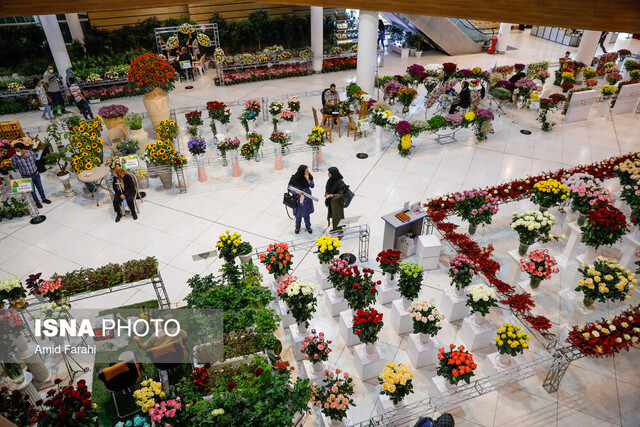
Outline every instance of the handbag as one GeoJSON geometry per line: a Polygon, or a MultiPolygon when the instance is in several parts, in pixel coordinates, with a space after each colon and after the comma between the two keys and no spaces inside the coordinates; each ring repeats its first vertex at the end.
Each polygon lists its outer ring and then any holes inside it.
{"type": "Polygon", "coordinates": [[[292,209],[296,208],[297,207],[299,202],[298,201],[291,193],[287,192],[285,192],[283,198],[283,204],[288,207],[292,209]]]}
{"type": "Polygon", "coordinates": [[[349,186],[345,184],[345,188],[342,197],[340,201],[341,206],[344,208],[348,207],[350,204],[355,195],[353,191],[351,191],[349,186]]]}

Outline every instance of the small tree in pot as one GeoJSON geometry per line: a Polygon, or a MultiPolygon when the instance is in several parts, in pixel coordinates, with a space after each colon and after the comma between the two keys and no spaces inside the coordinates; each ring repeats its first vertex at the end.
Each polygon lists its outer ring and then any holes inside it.
{"type": "Polygon", "coordinates": [[[66,151],[62,151],[60,152],[52,152],[45,155],[44,158],[46,164],[58,166],[59,170],[56,174],[59,181],[61,181],[64,186],[65,190],[65,197],[71,197],[76,194],[72,188],[70,182],[70,175],[68,170],[70,159],[67,155],[66,151]]]}

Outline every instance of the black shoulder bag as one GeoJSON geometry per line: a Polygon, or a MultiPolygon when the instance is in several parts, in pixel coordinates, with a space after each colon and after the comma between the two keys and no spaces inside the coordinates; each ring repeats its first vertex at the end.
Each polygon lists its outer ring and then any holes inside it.
{"type": "Polygon", "coordinates": [[[347,208],[350,204],[355,195],[348,185],[345,185],[345,187],[340,203],[343,208],[347,208]]]}

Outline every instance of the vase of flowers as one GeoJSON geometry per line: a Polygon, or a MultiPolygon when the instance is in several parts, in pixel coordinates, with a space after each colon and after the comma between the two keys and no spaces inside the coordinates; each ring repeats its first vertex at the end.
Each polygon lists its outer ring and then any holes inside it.
{"type": "Polygon", "coordinates": [[[544,211],[563,202],[569,195],[569,189],[560,182],[554,179],[548,179],[546,180],[536,182],[533,187],[531,201],[540,206],[540,211],[544,211]]]}
{"type": "Polygon", "coordinates": [[[0,302],[7,300],[11,308],[16,308],[21,309],[25,307],[25,303],[26,291],[22,286],[20,280],[16,276],[11,278],[7,278],[0,280],[0,302]]]}
{"type": "Polygon", "coordinates": [[[478,367],[474,362],[472,354],[465,350],[464,346],[457,347],[453,344],[450,344],[450,350],[446,352],[444,348],[440,348],[438,351],[439,366],[438,364],[437,374],[443,377],[447,383],[455,387],[461,381],[465,381],[468,385],[470,382],[470,378],[475,375],[474,370],[478,367]]]}
{"type": "Polygon", "coordinates": [[[185,117],[187,121],[188,126],[187,127],[187,131],[191,138],[196,138],[198,135],[198,126],[201,126],[203,123],[201,116],[203,112],[195,110],[197,111],[192,111],[185,114],[185,117]]]}
{"type": "Polygon", "coordinates": [[[460,193],[458,192],[453,195],[455,202],[455,210],[457,214],[461,216],[463,220],[469,222],[469,234],[472,235],[476,232],[478,225],[491,224],[492,216],[496,214],[498,210],[497,200],[484,190],[471,190],[460,193]]]}
{"type": "Polygon", "coordinates": [[[587,220],[581,228],[582,234],[582,242],[591,247],[597,250],[600,246],[613,245],[625,235],[629,231],[627,225],[626,216],[617,208],[608,202],[602,201],[596,201],[589,212],[587,220]]]}
{"type": "Polygon", "coordinates": [[[329,261],[328,276],[328,280],[332,285],[336,292],[336,297],[343,298],[344,294],[344,290],[348,284],[351,270],[349,268],[349,274],[345,270],[349,267],[349,263],[345,260],[338,258],[333,258],[329,261]]]}
{"type": "Polygon", "coordinates": [[[415,89],[406,87],[401,87],[397,92],[396,96],[398,100],[403,106],[402,113],[405,114],[409,111],[409,107],[417,95],[417,91],[415,89]]]}
{"type": "Polygon", "coordinates": [[[388,285],[392,287],[397,286],[398,276],[400,269],[399,263],[401,252],[393,249],[389,249],[379,253],[376,258],[376,262],[378,262],[379,266],[386,278],[388,285]]]}
{"type": "Polygon", "coordinates": [[[602,187],[602,183],[595,180],[593,176],[586,174],[574,174],[565,181],[570,193],[571,203],[571,208],[580,214],[577,220],[577,225],[581,227],[584,225],[588,215],[596,203],[600,201],[608,203],[613,203],[614,199],[606,189],[602,187]]]}
{"type": "Polygon", "coordinates": [[[332,342],[331,340],[326,340],[323,332],[317,333],[316,329],[311,329],[311,335],[304,338],[302,342],[302,347],[301,351],[304,355],[305,360],[309,360],[312,364],[313,368],[313,372],[317,374],[324,371],[325,363],[328,360],[331,350],[329,346],[332,342]]]}
{"type": "Polygon", "coordinates": [[[287,305],[288,309],[298,324],[298,330],[301,335],[306,334],[306,329],[313,314],[316,310],[317,302],[316,296],[314,295],[315,285],[310,282],[299,279],[288,282],[278,282],[279,287],[278,294],[287,305]]]}
{"type": "Polygon", "coordinates": [[[413,332],[419,335],[419,339],[422,344],[425,344],[429,342],[431,336],[435,336],[442,327],[441,322],[445,318],[443,314],[439,312],[435,305],[435,300],[431,299],[429,302],[425,301],[414,301],[408,309],[413,321],[413,332]]]}
{"type": "Polygon", "coordinates": [[[496,291],[484,284],[475,284],[477,285],[472,285],[467,288],[468,296],[466,304],[471,310],[471,314],[474,315],[473,322],[478,326],[484,324],[484,316],[488,314],[490,307],[497,307],[496,291]]]}
{"type": "Polygon", "coordinates": [[[237,150],[240,146],[240,140],[236,137],[232,138],[226,138],[218,143],[217,146],[222,158],[222,163],[225,168],[228,164],[227,152],[228,153],[233,150],[237,150]]]}
{"type": "Polygon", "coordinates": [[[583,280],[579,281],[575,291],[584,293],[584,306],[591,307],[596,300],[600,302],[631,300],[630,292],[634,289],[637,284],[637,280],[632,272],[626,269],[614,260],[598,256],[594,262],[593,266],[585,265],[577,270],[583,275],[583,280]]]}
{"type": "Polygon", "coordinates": [[[313,252],[317,254],[319,260],[322,271],[325,275],[329,275],[329,262],[336,257],[339,253],[340,242],[338,238],[334,237],[324,236],[315,239],[316,246],[316,250],[313,252]]]}
{"type": "Polygon", "coordinates": [[[555,267],[557,263],[556,259],[548,253],[548,249],[538,249],[530,252],[527,257],[519,260],[521,271],[526,272],[530,278],[530,285],[532,289],[536,289],[542,280],[546,280],[550,278],[552,274],[558,273],[559,269],[555,267]]]}
{"type": "Polygon", "coordinates": [[[361,342],[367,344],[372,344],[366,347],[365,351],[369,354],[373,354],[375,351],[374,345],[377,340],[378,335],[383,326],[383,314],[372,308],[365,309],[358,309],[353,317],[353,324],[352,329],[354,334],[357,335],[361,342]]]}
{"type": "Polygon", "coordinates": [[[417,132],[407,120],[400,120],[395,127],[395,131],[398,136],[399,140],[398,148],[400,156],[405,157],[411,154],[411,137],[417,132]]]}
{"type": "Polygon", "coordinates": [[[234,263],[235,259],[238,255],[238,251],[242,242],[240,233],[235,232],[231,235],[229,230],[226,230],[225,233],[220,235],[217,244],[218,251],[219,253],[219,257],[225,260],[225,263],[234,263]]]}
{"type": "Polygon", "coordinates": [[[353,380],[347,372],[342,372],[339,368],[335,368],[335,372],[327,370],[323,379],[322,385],[319,385],[314,382],[311,383],[311,389],[312,393],[310,401],[321,410],[325,417],[329,418],[332,427],[347,427],[343,421],[346,418],[349,407],[354,405],[352,398],[354,387],[353,380]]]}
{"type": "Polygon", "coordinates": [[[143,96],[143,102],[154,127],[163,120],[168,120],[170,117],[170,109],[167,91],[173,90],[175,78],[175,70],[164,57],[155,53],[149,53],[140,55],[132,61],[127,74],[127,79],[145,92],[143,96]]]}
{"type": "Polygon", "coordinates": [[[6,360],[3,363],[2,362],[5,374],[16,384],[21,384],[24,380],[24,372],[22,367],[20,363],[10,354],[6,360]]]}
{"type": "Polygon", "coordinates": [[[295,116],[295,112],[292,111],[287,108],[288,109],[283,109],[280,113],[280,117],[283,121],[284,126],[283,130],[290,130],[291,124],[294,120],[295,116]]]}
{"type": "Polygon", "coordinates": [[[251,260],[251,254],[253,250],[253,249],[252,245],[248,242],[241,242],[238,246],[237,253],[240,259],[241,264],[248,264],[251,260]]]}
{"type": "Polygon", "coordinates": [[[402,403],[406,397],[413,392],[413,383],[412,385],[413,373],[403,364],[399,364],[389,361],[385,364],[385,368],[378,378],[382,388],[381,394],[388,396],[395,409],[404,406],[402,403]]]}
{"type": "Polygon", "coordinates": [[[492,122],[494,119],[494,115],[492,111],[488,109],[480,108],[475,111],[475,117],[467,117],[471,112],[465,113],[465,120],[473,124],[474,129],[474,133],[478,142],[484,141],[488,138],[488,134],[494,133],[492,122]]]}
{"type": "Polygon", "coordinates": [[[289,251],[287,243],[273,243],[268,246],[266,253],[259,254],[259,260],[265,267],[269,273],[276,277],[281,277],[288,273],[291,269],[293,256],[289,251]]]}
{"type": "Polygon", "coordinates": [[[456,287],[456,295],[460,296],[464,295],[464,290],[471,282],[474,275],[478,273],[480,266],[463,254],[461,254],[454,257],[450,262],[450,267],[448,271],[448,274],[451,279],[451,283],[456,287]]]}
{"type": "Polygon", "coordinates": [[[357,265],[347,267],[342,271],[345,278],[343,283],[344,289],[344,297],[347,301],[350,308],[354,310],[366,308],[375,302],[377,287],[381,282],[373,280],[374,271],[367,268],[360,269],[357,265]]]}
{"type": "Polygon", "coordinates": [[[273,131],[270,138],[274,145],[274,151],[276,156],[286,156],[286,147],[290,144],[291,138],[287,133],[277,131],[273,131]]]}
{"type": "Polygon", "coordinates": [[[414,262],[405,262],[400,265],[400,275],[398,283],[399,291],[403,299],[403,305],[405,309],[408,309],[412,301],[418,297],[422,283],[424,271],[423,267],[414,262]]]}
{"type": "Polygon", "coordinates": [[[112,104],[110,105],[104,106],[99,109],[98,114],[103,120],[108,131],[123,122],[125,116],[129,110],[127,106],[116,104],[112,104]]]}
{"type": "Polygon", "coordinates": [[[521,327],[507,322],[502,325],[504,326],[497,330],[497,335],[495,338],[496,346],[500,354],[496,361],[498,365],[504,368],[508,367],[511,363],[511,358],[523,353],[524,349],[528,348],[527,341],[532,337],[521,330],[521,327]]]}
{"type": "Polygon", "coordinates": [[[269,112],[271,116],[273,125],[273,130],[276,131],[278,130],[278,126],[279,116],[282,111],[284,106],[284,101],[274,100],[269,103],[269,112]]]}
{"type": "Polygon", "coordinates": [[[198,167],[198,178],[200,182],[207,182],[207,176],[206,171],[204,165],[204,154],[205,154],[207,145],[205,139],[197,137],[194,137],[188,141],[187,145],[190,152],[194,157],[195,160],[198,167]]]}
{"type": "Polygon", "coordinates": [[[527,252],[530,245],[539,242],[547,242],[551,240],[557,240],[558,238],[550,233],[551,227],[557,223],[555,218],[550,212],[542,212],[538,210],[529,210],[522,212],[514,212],[511,224],[511,227],[519,234],[520,244],[518,252],[520,256],[524,256],[527,252]]]}

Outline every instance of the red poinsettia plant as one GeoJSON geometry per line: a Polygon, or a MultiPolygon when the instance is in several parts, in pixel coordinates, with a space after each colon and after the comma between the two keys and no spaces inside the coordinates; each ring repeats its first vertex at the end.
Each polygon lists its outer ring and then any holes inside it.
{"type": "Polygon", "coordinates": [[[127,77],[130,82],[143,89],[147,93],[156,88],[168,91],[174,89],[175,71],[166,59],[159,55],[154,53],[147,53],[138,56],[133,60],[127,73],[127,77]]]}
{"type": "Polygon", "coordinates": [[[366,309],[358,309],[353,317],[353,325],[352,329],[354,334],[357,335],[362,343],[375,343],[378,335],[383,326],[383,314],[372,308],[366,309]]]}
{"type": "Polygon", "coordinates": [[[589,212],[587,220],[581,228],[582,234],[582,242],[597,249],[599,246],[612,245],[621,239],[628,231],[626,217],[620,210],[608,202],[602,201],[597,201],[589,212]]]}
{"type": "Polygon", "coordinates": [[[285,243],[275,243],[269,245],[266,253],[259,254],[260,263],[264,264],[268,272],[276,277],[286,275],[290,270],[292,265],[291,260],[293,256],[289,251],[288,245],[285,243]]]}
{"type": "Polygon", "coordinates": [[[313,364],[328,360],[331,350],[328,346],[333,342],[330,340],[326,340],[323,332],[317,332],[315,328],[310,331],[312,335],[305,337],[302,343],[302,347],[301,351],[304,355],[305,360],[310,360],[313,364]]]}
{"type": "Polygon", "coordinates": [[[389,249],[379,253],[375,260],[379,263],[380,269],[385,273],[389,275],[393,278],[394,275],[398,274],[400,270],[400,266],[399,264],[401,252],[397,250],[389,249]]]}
{"type": "Polygon", "coordinates": [[[374,281],[373,278],[374,271],[372,269],[364,268],[362,270],[356,265],[346,267],[343,271],[344,279],[342,283],[342,290],[344,290],[344,297],[347,301],[350,307],[354,310],[362,309],[369,306],[375,302],[375,297],[377,290],[377,286],[381,284],[381,281],[374,281]]]}
{"type": "Polygon", "coordinates": [[[438,364],[437,374],[443,377],[452,384],[457,385],[460,380],[465,381],[468,385],[470,382],[470,378],[475,375],[474,371],[477,367],[473,359],[473,355],[467,351],[463,345],[456,348],[455,344],[450,344],[450,351],[445,352],[445,348],[440,348],[438,351],[439,366],[438,364]]]}

